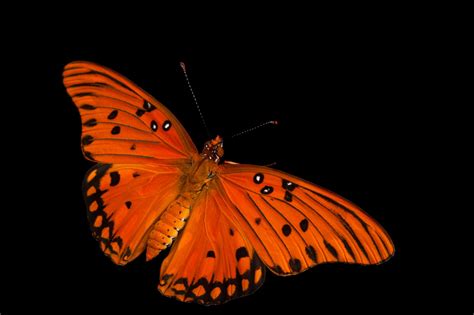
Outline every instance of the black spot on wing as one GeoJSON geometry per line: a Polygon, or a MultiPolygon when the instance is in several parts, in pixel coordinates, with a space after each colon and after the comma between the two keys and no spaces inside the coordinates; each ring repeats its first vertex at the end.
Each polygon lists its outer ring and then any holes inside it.
{"type": "Polygon", "coordinates": [[[293,198],[292,194],[288,191],[285,191],[285,194],[284,199],[289,202],[291,202],[293,198]]]}
{"type": "Polygon", "coordinates": [[[110,181],[110,186],[115,186],[119,184],[120,180],[120,174],[118,172],[114,171],[109,174],[110,175],[111,183],[110,181]]]}
{"type": "Polygon", "coordinates": [[[272,193],[273,191],[273,187],[269,186],[266,186],[262,188],[260,192],[263,194],[267,195],[268,194],[272,193]]]}
{"type": "Polygon", "coordinates": [[[97,108],[94,106],[89,104],[85,104],[79,107],[82,109],[87,110],[94,110],[97,108]]]}
{"type": "Polygon", "coordinates": [[[285,236],[289,236],[290,235],[292,230],[290,226],[287,224],[285,224],[284,226],[283,224],[282,231],[285,236]]]}
{"type": "Polygon", "coordinates": [[[156,106],[152,105],[152,104],[145,100],[143,106],[144,109],[148,112],[150,112],[156,109],[156,106]]]}
{"type": "Polygon", "coordinates": [[[289,191],[293,191],[297,186],[298,188],[298,185],[285,179],[282,179],[282,187],[285,189],[289,191]]]}
{"type": "Polygon", "coordinates": [[[325,240],[324,239],[324,244],[325,246],[328,250],[336,259],[338,258],[338,254],[335,248],[329,243],[325,240]]]}
{"type": "Polygon", "coordinates": [[[97,120],[95,118],[91,118],[93,119],[90,119],[83,123],[83,125],[88,127],[92,127],[97,125],[97,120]]]}
{"type": "Polygon", "coordinates": [[[137,109],[136,114],[139,118],[140,117],[144,114],[145,114],[145,111],[142,109],[137,109]]]}
{"type": "Polygon", "coordinates": [[[351,247],[350,247],[348,243],[345,239],[341,239],[343,243],[346,250],[355,262],[356,260],[356,259],[353,252],[351,247]]]}
{"type": "Polygon", "coordinates": [[[310,245],[306,247],[305,250],[308,256],[313,262],[317,263],[317,255],[315,250],[313,246],[310,245]]]}
{"type": "Polygon", "coordinates": [[[118,110],[113,110],[108,116],[107,118],[110,120],[112,120],[116,118],[118,114],[118,110]]]}
{"type": "Polygon", "coordinates": [[[259,225],[260,225],[261,221],[261,218],[256,218],[255,221],[256,224],[259,225]]]}
{"type": "Polygon", "coordinates": [[[168,131],[171,127],[172,125],[171,121],[167,120],[166,119],[163,123],[163,129],[164,131],[168,131]]]}
{"type": "Polygon", "coordinates": [[[115,135],[120,134],[121,129],[120,126],[114,126],[111,131],[111,134],[115,135]]]}
{"type": "Polygon", "coordinates": [[[271,268],[275,273],[280,274],[284,274],[284,272],[282,268],[280,267],[282,266],[276,265],[271,268]]]}
{"type": "Polygon", "coordinates": [[[256,173],[253,178],[254,183],[258,184],[262,183],[264,179],[264,175],[261,173],[256,173]]]}
{"type": "Polygon", "coordinates": [[[308,221],[307,219],[303,219],[299,224],[300,227],[303,232],[306,232],[308,228],[308,221]]]}
{"type": "Polygon", "coordinates": [[[125,204],[128,209],[130,209],[132,205],[132,202],[130,201],[126,201],[125,204]]]}
{"type": "Polygon", "coordinates": [[[249,257],[249,254],[246,248],[245,247],[241,247],[237,249],[236,254],[237,261],[238,261],[242,258],[247,257],[249,257]]]}
{"type": "Polygon", "coordinates": [[[289,264],[292,271],[297,272],[301,271],[301,261],[299,259],[293,258],[289,260],[289,264]]]}
{"type": "Polygon", "coordinates": [[[82,139],[82,143],[84,146],[89,145],[94,141],[94,138],[90,135],[85,135],[82,139]]]}
{"type": "Polygon", "coordinates": [[[207,253],[206,257],[215,258],[216,256],[215,257],[215,252],[213,250],[209,250],[207,253]]]}

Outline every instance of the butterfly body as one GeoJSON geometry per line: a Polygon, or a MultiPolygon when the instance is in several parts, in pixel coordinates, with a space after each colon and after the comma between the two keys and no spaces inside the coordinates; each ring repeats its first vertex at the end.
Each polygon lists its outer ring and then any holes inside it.
{"type": "Polygon", "coordinates": [[[189,175],[184,175],[182,180],[184,184],[182,186],[181,191],[177,198],[170,204],[159,218],[148,235],[146,255],[146,259],[150,260],[156,256],[163,250],[172,245],[173,240],[178,236],[178,232],[185,227],[185,219],[188,219],[194,203],[200,194],[214,177],[218,169],[218,164],[223,155],[223,147],[221,138],[218,136],[214,139],[207,142],[201,155],[194,155],[190,170],[186,173],[189,175]]]}
{"type": "Polygon", "coordinates": [[[298,274],[319,264],[336,262],[366,265],[380,264],[393,256],[395,249],[388,233],[372,218],[356,205],[333,192],[297,177],[268,167],[222,162],[224,152],[222,139],[218,137],[206,143],[202,152],[198,152],[190,137],[178,120],[165,106],[123,76],[105,67],[89,62],[77,61],[66,65],[63,75],[66,88],[80,112],[82,123],[82,149],[85,157],[96,164],[85,176],[83,191],[90,227],[103,253],[117,265],[125,265],[146,251],[147,260],[152,259],[165,248],[171,246],[171,250],[162,264],[158,289],[163,295],[187,302],[194,302],[207,305],[218,304],[255,292],[263,283],[267,266],[274,274],[282,276],[298,274]]]}

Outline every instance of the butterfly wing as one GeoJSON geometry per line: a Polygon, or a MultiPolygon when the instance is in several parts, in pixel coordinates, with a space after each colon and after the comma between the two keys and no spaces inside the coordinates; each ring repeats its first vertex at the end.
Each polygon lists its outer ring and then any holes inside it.
{"type": "Polygon", "coordinates": [[[80,111],[83,126],[82,137],[82,146],[84,154],[88,159],[98,162],[107,163],[144,163],[177,164],[189,161],[191,157],[197,153],[196,147],[183,127],[170,111],[158,101],[138,87],[132,82],[114,71],[94,63],[78,61],[70,63],[64,68],[63,80],[69,94],[80,111]]]}
{"type": "Polygon", "coordinates": [[[217,178],[217,186],[226,202],[233,205],[229,213],[231,219],[250,240],[261,260],[276,274],[286,275],[299,273],[317,264],[332,262],[354,263],[365,265],[382,263],[394,255],[394,246],[389,236],[377,222],[355,205],[334,193],[291,175],[270,168],[250,165],[241,165],[223,164],[217,178]]]}
{"type": "Polygon", "coordinates": [[[98,164],[91,169],[86,176],[83,187],[84,197],[86,202],[88,217],[93,236],[99,241],[102,251],[111,258],[114,263],[121,265],[128,263],[142,253],[146,245],[147,236],[151,227],[170,202],[178,196],[183,173],[181,169],[175,166],[159,165],[148,165],[98,164]]]}
{"type": "Polygon", "coordinates": [[[134,259],[144,250],[148,233],[153,224],[169,203],[177,197],[182,183],[182,177],[191,165],[191,159],[198,153],[188,134],[176,118],[163,105],[123,76],[102,66],[88,62],[77,61],[66,65],[63,76],[67,91],[80,111],[83,126],[82,135],[82,147],[85,157],[93,161],[101,163],[92,168],[86,176],[83,187],[84,197],[87,205],[89,222],[94,236],[100,243],[101,249],[116,263],[122,265],[134,259]]]}
{"type": "Polygon", "coordinates": [[[221,194],[213,182],[202,194],[194,206],[189,220],[162,265],[161,272],[161,278],[158,288],[163,295],[187,302],[197,302],[203,304],[219,304],[251,293],[258,289],[263,282],[265,274],[265,268],[256,254],[254,249],[244,233],[226,214],[231,211],[232,206],[221,194]]]}

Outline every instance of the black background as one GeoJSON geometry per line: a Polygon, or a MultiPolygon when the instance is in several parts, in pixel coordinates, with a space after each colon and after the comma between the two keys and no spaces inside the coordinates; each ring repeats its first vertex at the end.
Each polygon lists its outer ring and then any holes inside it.
{"type": "Polygon", "coordinates": [[[11,77],[19,91],[13,99],[13,113],[24,113],[25,118],[8,145],[23,152],[7,175],[13,187],[11,194],[17,204],[6,213],[16,219],[3,221],[4,252],[10,255],[4,262],[4,290],[1,314],[15,313],[31,304],[38,310],[49,312],[83,309],[111,312],[132,310],[136,313],[154,314],[167,311],[209,312],[248,311],[272,308],[294,312],[305,309],[314,313],[381,312],[408,309],[425,304],[418,293],[425,284],[414,271],[418,263],[411,245],[419,240],[410,233],[413,215],[408,168],[417,162],[412,153],[415,135],[411,132],[413,113],[417,103],[420,31],[396,15],[351,14],[335,15],[323,22],[318,15],[261,21],[258,26],[247,26],[248,20],[240,15],[229,28],[221,28],[224,17],[205,28],[195,30],[193,23],[181,28],[164,22],[148,23],[141,27],[154,31],[144,34],[112,24],[83,23],[89,27],[73,31],[67,28],[67,19],[15,43],[18,49],[11,52],[12,65],[17,69],[11,77]],[[218,307],[188,305],[161,296],[156,289],[163,255],[148,264],[140,257],[125,267],[117,267],[104,256],[90,234],[81,189],[84,174],[93,165],[83,159],[80,147],[81,124],[78,112],[62,86],[62,68],[73,60],[86,60],[102,64],[126,76],[165,104],[181,121],[199,148],[208,139],[179,66],[179,61],[184,61],[212,135],[224,135],[226,159],[242,163],[264,164],[277,163],[274,167],[306,179],[338,193],[359,205],[380,222],[392,237],[396,248],[396,255],[383,265],[366,267],[335,264],[318,266],[298,276],[282,278],[268,272],[264,285],[254,294],[218,307]],[[230,139],[231,134],[269,120],[278,120],[279,125],[266,127],[241,137],[230,139]]]}

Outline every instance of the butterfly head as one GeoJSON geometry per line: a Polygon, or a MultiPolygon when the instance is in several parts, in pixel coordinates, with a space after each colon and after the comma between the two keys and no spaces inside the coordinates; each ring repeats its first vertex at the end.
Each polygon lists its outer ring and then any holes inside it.
{"type": "Polygon", "coordinates": [[[224,154],[223,144],[223,140],[222,137],[218,136],[217,137],[211,140],[206,142],[203,149],[202,154],[203,157],[213,161],[216,163],[220,162],[224,154]]]}

